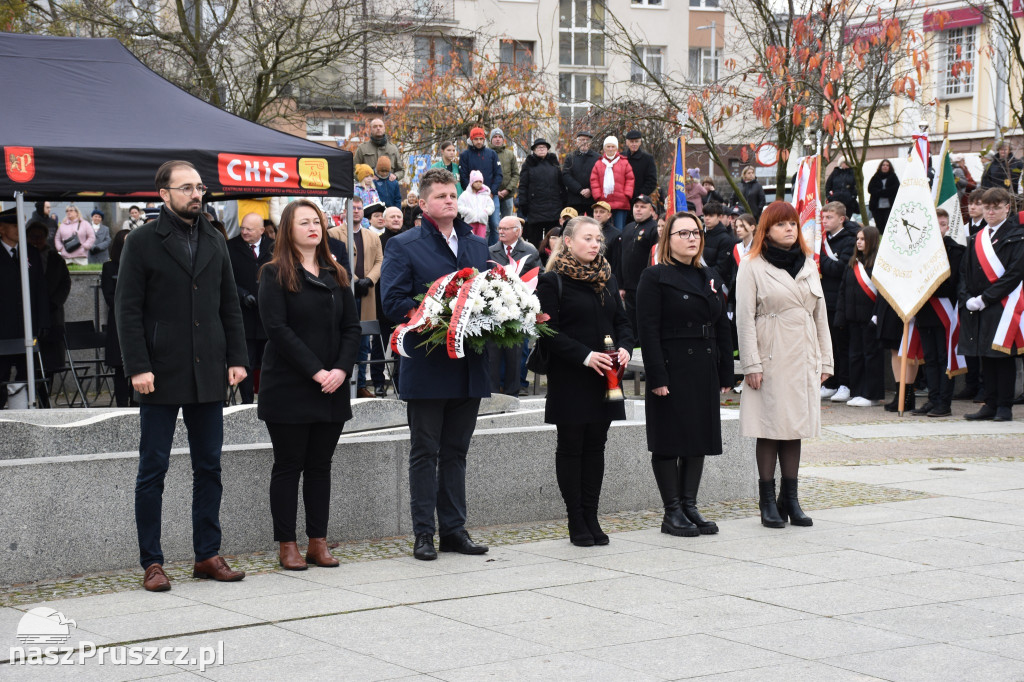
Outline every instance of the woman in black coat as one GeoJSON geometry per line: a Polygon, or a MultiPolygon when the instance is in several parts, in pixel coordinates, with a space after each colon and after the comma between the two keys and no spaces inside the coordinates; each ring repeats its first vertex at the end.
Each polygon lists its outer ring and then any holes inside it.
{"type": "Polygon", "coordinates": [[[307,199],[289,203],[282,215],[273,259],[260,273],[259,308],[268,339],[263,362],[258,417],[266,422],[273,446],[274,461],[269,492],[275,540],[280,543],[279,561],[286,570],[306,570],[307,562],[330,568],[339,565],[326,546],[330,496],[331,460],[345,422],[351,417],[347,380],[356,359],[360,337],[359,316],[346,272],[333,261],[326,240],[326,222],[319,208],[307,199]],[[303,496],[309,547],[304,561],[296,545],[296,516],[299,476],[303,478],[303,496]]]}
{"type": "Polygon", "coordinates": [[[597,513],[604,472],[604,450],[611,421],[626,419],[623,400],[606,400],[606,372],[612,371],[613,360],[604,353],[604,338],[610,336],[621,365],[627,364],[634,343],[630,326],[610,267],[602,254],[603,243],[601,225],[592,218],[581,216],[569,221],[563,229],[561,247],[538,282],[537,293],[543,311],[552,317],[548,324],[558,333],[539,342],[547,346],[551,356],[544,421],[557,426],[556,476],[567,510],[570,539],[575,546],[605,545],[610,541],[599,525],[597,513]]]}
{"type": "Polygon", "coordinates": [[[880,310],[878,293],[871,281],[871,275],[880,240],[880,233],[875,227],[865,226],[858,231],[856,237],[856,248],[841,279],[833,323],[838,329],[846,328],[849,340],[850,391],[852,396],[847,405],[857,407],[871,407],[879,404],[884,397],[884,353],[878,338],[877,320],[880,310]]]}
{"type": "Polygon", "coordinates": [[[880,234],[884,232],[900,183],[890,161],[885,158],[879,165],[877,170],[868,183],[869,203],[869,209],[875,222],[875,226],[880,234]]]}
{"type": "Polygon", "coordinates": [[[124,371],[119,339],[117,332],[114,303],[120,259],[125,240],[131,231],[122,229],[114,236],[109,253],[110,260],[102,264],[101,281],[101,290],[107,306],[107,319],[105,343],[105,364],[112,369],[115,398],[118,407],[135,406],[131,384],[124,371]]]}
{"type": "Polygon", "coordinates": [[[717,525],[701,516],[696,505],[705,457],[722,454],[719,395],[732,387],[733,374],[732,339],[720,274],[715,269],[700,264],[704,241],[698,217],[686,211],[671,215],[658,241],[658,264],[644,270],[637,289],[637,321],[648,387],[645,405],[648,448],[652,454],[651,463],[665,509],[661,532],[680,536],[718,533],[717,525]]]}
{"type": "MultiPolygon", "coordinates": [[[[762,212],[767,202],[763,187],[757,180],[755,171],[752,166],[745,166],[741,172],[741,176],[740,191],[755,219],[759,220],[762,212]]],[[[742,205],[739,197],[734,195],[733,202],[736,205],[742,205]]]]}
{"type": "Polygon", "coordinates": [[[559,224],[559,214],[565,206],[567,198],[566,189],[556,155],[549,152],[549,144],[544,138],[537,138],[532,147],[533,153],[524,161],[520,174],[518,194],[519,212],[525,219],[524,238],[538,248],[546,231],[559,224]]]}

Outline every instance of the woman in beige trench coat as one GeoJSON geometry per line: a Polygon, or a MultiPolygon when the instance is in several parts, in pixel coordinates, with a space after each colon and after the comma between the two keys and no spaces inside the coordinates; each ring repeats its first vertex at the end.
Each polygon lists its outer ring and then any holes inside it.
{"type": "Polygon", "coordinates": [[[793,525],[810,526],[813,522],[801,509],[798,501],[797,482],[802,438],[816,437],[820,432],[820,385],[833,371],[833,358],[825,304],[819,274],[799,228],[798,216],[792,205],[777,200],[764,209],[750,251],[739,266],[736,289],[736,314],[740,359],[748,390],[742,392],[740,411],[740,431],[742,436],[755,437],[762,525],[774,528],[784,527],[787,517],[793,525]],[[776,501],[774,477],[777,459],[782,470],[782,485],[776,501]]]}

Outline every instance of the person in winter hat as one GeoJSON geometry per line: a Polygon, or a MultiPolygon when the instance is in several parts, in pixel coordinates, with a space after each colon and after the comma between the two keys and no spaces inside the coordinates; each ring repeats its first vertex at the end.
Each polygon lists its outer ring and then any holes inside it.
{"type": "Polygon", "coordinates": [[[494,202],[489,187],[485,184],[482,172],[478,170],[474,170],[469,173],[469,186],[460,196],[458,200],[458,209],[464,220],[472,227],[474,234],[482,238],[486,238],[488,222],[495,209],[494,202]]]}
{"type": "Polygon", "coordinates": [[[631,199],[634,189],[634,177],[632,169],[628,161],[619,155],[618,138],[609,135],[604,141],[602,158],[594,165],[590,179],[591,190],[594,201],[606,201],[612,208],[614,226],[620,230],[625,226],[631,207],[631,199]]]}

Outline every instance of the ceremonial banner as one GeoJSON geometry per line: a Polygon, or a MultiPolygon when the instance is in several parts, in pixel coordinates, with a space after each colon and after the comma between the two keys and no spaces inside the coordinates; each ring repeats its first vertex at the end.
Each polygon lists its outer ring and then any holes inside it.
{"type": "Polygon", "coordinates": [[[670,216],[679,211],[687,210],[687,203],[685,193],[685,140],[680,136],[677,141],[673,163],[672,181],[666,197],[666,215],[670,216]]]}
{"type": "Polygon", "coordinates": [[[925,170],[918,155],[911,155],[881,240],[871,278],[880,292],[905,323],[924,305],[935,290],[949,275],[949,265],[941,237],[934,205],[925,170]]]}
{"type": "Polygon", "coordinates": [[[949,148],[948,140],[944,140],[941,152],[938,173],[934,181],[936,207],[945,209],[949,215],[949,229],[947,234],[961,245],[966,246],[967,240],[967,232],[963,223],[959,196],[957,192],[949,148]]]}
{"type": "MultiPolygon", "coordinates": [[[[808,245],[816,245],[821,244],[822,236],[821,229],[818,219],[821,207],[819,181],[819,160],[817,156],[802,158],[799,162],[793,194],[794,199],[793,204],[797,211],[799,216],[800,227],[805,241],[808,245]]],[[[814,260],[818,262],[820,249],[814,247],[814,260]]]]}

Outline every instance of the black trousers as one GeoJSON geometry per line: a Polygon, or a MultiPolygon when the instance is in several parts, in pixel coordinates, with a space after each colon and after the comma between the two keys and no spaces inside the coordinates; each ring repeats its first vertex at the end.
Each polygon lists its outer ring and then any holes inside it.
{"type": "Polygon", "coordinates": [[[492,342],[487,345],[492,393],[502,393],[513,396],[518,396],[520,384],[520,367],[522,355],[522,343],[510,348],[501,348],[492,342]]]}
{"type": "Polygon", "coordinates": [[[116,405],[119,407],[137,406],[138,404],[134,399],[134,392],[129,378],[125,376],[123,367],[118,366],[111,367],[113,378],[113,383],[116,405]]]}
{"type": "Polygon", "coordinates": [[[467,453],[476,424],[480,398],[457,399],[413,399],[406,401],[411,443],[409,466],[410,505],[414,534],[435,534],[434,514],[437,513],[437,529],[442,537],[464,529],[467,513],[465,479],[467,453]]]}
{"type": "Polygon", "coordinates": [[[993,408],[1012,408],[1013,403],[1016,373],[1016,359],[1012,356],[1004,357],[981,357],[981,369],[983,380],[983,388],[986,406],[993,408]]]}
{"type": "Polygon", "coordinates": [[[928,401],[934,405],[949,408],[952,402],[953,382],[947,375],[947,338],[944,326],[926,326],[916,325],[920,335],[925,363],[923,368],[928,392],[928,401]]]}
{"type": "Polygon", "coordinates": [[[248,339],[247,337],[246,342],[249,366],[246,378],[239,385],[238,389],[242,400],[242,404],[252,404],[254,401],[254,396],[255,378],[262,365],[262,360],[267,340],[263,339],[248,339]]]}
{"type": "Polygon", "coordinates": [[[981,360],[978,356],[965,356],[965,362],[967,369],[965,380],[966,382],[965,387],[971,391],[976,392],[981,388],[982,381],[981,360]]]}
{"type": "Polygon", "coordinates": [[[299,480],[301,476],[307,538],[325,538],[327,534],[330,507],[331,469],[333,455],[344,426],[344,422],[325,422],[294,424],[265,422],[273,444],[274,458],[270,487],[270,503],[275,542],[296,542],[296,526],[299,480]]]}
{"type": "Polygon", "coordinates": [[[540,249],[540,243],[548,230],[559,225],[559,220],[537,221],[533,221],[527,220],[524,230],[523,237],[536,248],[540,249]]]}
{"type": "Polygon", "coordinates": [[[569,515],[584,511],[597,512],[604,474],[605,458],[605,448],[610,422],[604,421],[584,424],[557,424],[556,457],[556,478],[569,515]]]}
{"type": "Polygon", "coordinates": [[[832,323],[835,315],[835,309],[827,309],[830,333],[833,348],[834,374],[823,384],[829,388],[838,388],[842,386],[850,387],[850,335],[848,327],[840,328],[832,323]]]}
{"type": "Polygon", "coordinates": [[[885,357],[877,336],[877,329],[873,324],[850,322],[847,328],[849,343],[849,387],[853,397],[862,397],[872,400],[879,400],[885,397],[884,385],[885,357]]]}
{"type": "Polygon", "coordinates": [[[636,290],[625,289],[624,304],[625,311],[630,324],[634,339],[639,339],[637,323],[636,304],[636,290]]]}
{"type": "Polygon", "coordinates": [[[160,543],[161,533],[162,495],[179,407],[187,430],[193,475],[192,505],[193,546],[196,562],[203,561],[219,553],[221,541],[219,510],[222,493],[220,458],[223,439],[223,402],[180,405],[164,405],[144,404],[140,405],[140,455],[135,490],[135,513],[140,553],[140,563],[144,569],[154,563],[164,564],[164,558],[160,543]]]}
{"type": "Polygon", "coordinates": [[[8,397],[6,382],[11,382],[11,369],[15,370],[14,382],[25,382],[27,379],[27,372],[26,359],[24,355],[10,356],[0,357],[0,381],[5,384],[0,389],[0,410],[6,406],[8,397]]]}

